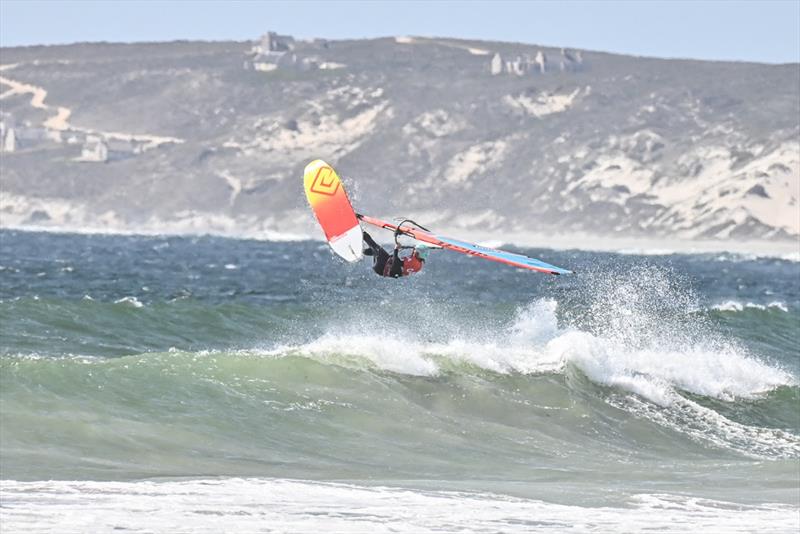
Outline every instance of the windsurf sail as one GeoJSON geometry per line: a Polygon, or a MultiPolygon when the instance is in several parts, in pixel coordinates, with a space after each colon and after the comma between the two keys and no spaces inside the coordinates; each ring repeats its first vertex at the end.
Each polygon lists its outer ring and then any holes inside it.
{"type": "Polygon", "coordinates": [[[523,255],[474,244],[460,240],[439,235],[405,221],[398,225],[372,217],[360,214],[356,214],[359,220],[377,227],[410,237],[416,240],[464,254],[502,263],[516,267],[555,275],[572,274],[570,270],[548,264],[540,260],[523,255]]]}

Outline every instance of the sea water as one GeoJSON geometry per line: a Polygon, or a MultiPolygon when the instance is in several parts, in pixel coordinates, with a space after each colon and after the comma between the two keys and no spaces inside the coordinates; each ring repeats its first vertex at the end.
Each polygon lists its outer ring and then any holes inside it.
{"type": "Polygon", "coordinates": [[[378,278],[365,262],[353,265],[337,260],[320,241],[270,242],[204,237],[101,236],[0,231],[0,524],[3,532],[314,532],[598,532],[619,531],[798,532],[800,522],[800,264],[791,260],[719,254],[646,256],[528,249],[517,250],[577,272],[561,277],[532,273],[444,251],[433,251],[423,274],[400,280],[378,278]]]}

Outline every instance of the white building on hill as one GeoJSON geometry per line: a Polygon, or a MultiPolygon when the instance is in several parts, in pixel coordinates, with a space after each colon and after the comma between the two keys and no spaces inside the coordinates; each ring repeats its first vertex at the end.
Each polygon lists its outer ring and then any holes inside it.
{"type": "Polygon", "coordinates": [[[89,135],[86,139],[82,149],[79,161],[90,162],[104,162],[108,161],[108,147],[105,141],[100,136],[89,135]]]}

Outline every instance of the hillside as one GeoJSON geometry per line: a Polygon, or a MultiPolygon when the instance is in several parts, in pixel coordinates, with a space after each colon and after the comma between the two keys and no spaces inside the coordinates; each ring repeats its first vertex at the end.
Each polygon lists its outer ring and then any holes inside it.
{"type": "Polygon", "coordinates": [[[2,144],[1,225],[122,231],[211,232],[250,236],[315,235],[300,184],[303,166],[316,157],[327,160],[341,172],[359,209],[380,216],[409,216],[439,228],[480,231],[487,235],[582,235],[632,238],[797,241],[800,231],[800,65],[771,65],[643,58],[584,51],[565,51],[534,45],[421,38],[302,42],[275,35],[258,42],[115,44],[102,43],[0,49],[0,140],[2,144]]]}

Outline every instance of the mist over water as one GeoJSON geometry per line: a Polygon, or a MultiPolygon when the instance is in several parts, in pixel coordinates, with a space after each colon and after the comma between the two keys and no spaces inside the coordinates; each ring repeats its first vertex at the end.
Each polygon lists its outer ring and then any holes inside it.
{"type": "MultiPolygon", "coordinates": [[[[797,527],[800,444],[800,348],[800,263],[724,255],[641,256],[536,250],[523,251],[578,271],[578,275],[552,278],[443,252],[434,253],[423,274],[403,281],[377,278],[366,265],[341,264],[318,242],[278,243],[212,238],[59,235],[2,231],[0,235],[0,462],[6,518],[22,528],[27,511],[53,518],[54,510],[41,504],[77,492],[127,496],[133,510],[149,492],[199,491],[219,484],[243,503],[268,493],[323,508],[362,493],[386,521],[409,521],[399,505],[426,507],[425,503],[490,501],[508,513],[485,527],[524,530],[532,512],[562,518],[546,528],[581,531],[579,515],[603,509],[595,529],[626,516],[635,522],[639,510],[664,531],[691,520],[694,505],[703,508],[708,527],[764,524],[788,531],[797,527]]],[[[314,522],[272,502],[275,521],[313,529],[314,522]]],[[[210,500],[207,509],[229,515],[253,513],[210,500]]],[[[459,516],[428,516],[428,525],[452,526],[459,516]]],[[[130,526],[130,516],[120,510],[119,523],[130,526]]],[[[352,525],[384,524],[373,517],[352,525]]]]}

